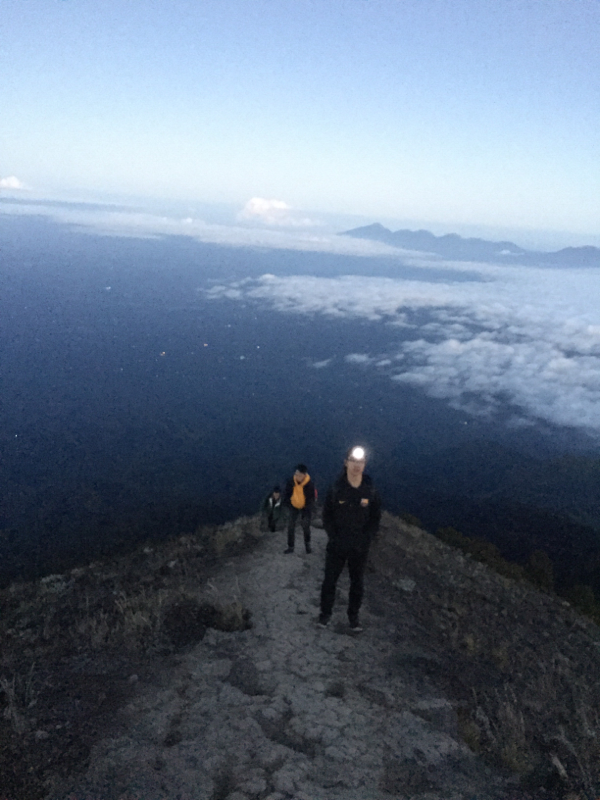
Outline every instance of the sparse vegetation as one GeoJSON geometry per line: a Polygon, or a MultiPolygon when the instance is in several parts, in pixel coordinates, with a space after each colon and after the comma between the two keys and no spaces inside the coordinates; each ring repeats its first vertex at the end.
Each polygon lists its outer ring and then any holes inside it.
{"type": "Polygon", "coordinates": [[[593,589],[588,585],[576,584],[564,592],[563,595],[578,611],[593,620],[600,625],[600,603],[596,597],[593,589]]]}
{"type": "Polygon", "coordinates": [[[534,550],[531,554],[525,571],[525,575],[529,581],[542,590],[549,592],[553,591],[554,587],[554,569],[550,558],[543,550],[534,550]]]}
{"type": "MultiPolygon", "coordinates": [[[[531,798],[595,797],[600,793],[600,686],[600,631],[571,605],[551,593],[552,573],[544,554],[535,554],[526,568],[504,562],[495,547],[471,539],[448,527],[432,537],[414,524],[385,514],[379,541],[373,549],[369,584],[381,580],[377,600],[387,599],[394,613],[405,604],[439,662],[439,675],[455,705],[457,730],[466,744],[480,757],[517,774],[531,798]]],[[[0,593],[2,656],[0,663],[0,770],[4,770],[2,789],[10,800],[42,800],[53,775],[67,774],[80,763],[150,664],[153,673],[179,650],[201,640],[207,627],[241,631],[249,625],[249,616],[235,592],[224,597],[211,579],[222,559],[254,543],[260,535],[258,518],[250,518],[220,529],[208,528],[156,545],[145,545],[127,555],[48,576],[33,583],[15,584],[0,593]]],[[[595,600],[589,587],[579,587],[571,600],[593,613],[595,600]]],[[[329,697],[344,697],[344,684],[333,681],[326,691],[329,697]]]]}
{"type": "MultiPolygon", "coordinates": [[[[458,549],[492,569],[500,575],[516,580],[526,580],[541,590],[550,593],[554,592],[554,568],[550,557],[543,550],[533,550],[525,567],[514,563],[502,557],[498,548],[491,543],[477,537],[467,537],[452,527],[436,529],[435,535],[444,542],[458,549]]],[[[588,617],[596,623],[600,625],[600,602],[591,586],[584,584],[576,584],[561,589],[560,594],[582,614],[588,617]]]]}
{"type": "MultiPolygon", "coordinates": [[[[519,775],[524,792],[533,797],[562,798],[570,794],[580,800],[600,797],[600,687],[596,676],[600,673],[600,631],[591,620],[578,615],[576,606],[551,593],[551,566],[544,554],[535,553],[525,568],[504,561],[495,547],[470,538],[450,527],[437,531],[436,537],[385,514],[381,541],[372,559],[376,571],[387,577],[403,596],[401,602],[429,633],[434,652],[443,658],[441,673],[457,703],[457,727],[464,741],[474,752],[519,775]]],[[[593,594],[588,586],[577,588],[577,606],[593,612],[593,594]]]]}
{"type": "Polygon", "coordinates": [[[401,519],[409,525],[417,527],[422,527],[421,520],[416,516],[408,512],[404,511],[399,514],[400,519],[401,519]]]}
{"type": "Polygon", "coordinates": [[[115,707],[130,692],[138,673],[152,660],[155,665],[179,649],[200,641],[209,626],[226,631],[244,630],[250,625],[249,614],[236,596],[223,597],[208,578],[222,558],[255,543],[260,535],[257,518],[243,518],[220,529],[210,526],[156,545],[143,545],[129,554],[25,583],[15,583],[0,592],[0,639],[2,646],[0,673],[0,787],[11,800],[39,800],[47,793],[44,787],[52,774],[65,774],[81,760],[115,707]]]}
{"type": "Polygon", "coordinates": [[[499,574],[515,580],[523,580],[526,576],[526,571],[520,566],[510,562],[502,557],[498,548],[493,544],[485,540],[474,537],[465,536],[452,527],[440,528],[436,531],[436,536],[447,544],[459,549],[481,563],[485,564],[499,574]]]}

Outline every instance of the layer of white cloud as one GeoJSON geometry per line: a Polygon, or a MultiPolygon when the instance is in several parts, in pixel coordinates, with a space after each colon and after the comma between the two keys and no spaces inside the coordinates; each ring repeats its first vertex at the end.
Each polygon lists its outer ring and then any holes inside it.
{"type": "Polygon", "coordinates": [[[24,190],[27,188],[25,184],[14,175],[3,178],[0,178],[0,189],[11,190],[24,190]]]}
{"type": "Polygon", "coordinates": [[[356,364],[367,364],[371,362],[372,358],[368,354],[358,353],[351,353],[345,357],[345,361],[349,363],[356,364]]]}
{"type": "MultiPolygon", "coordinates": [[[[377,242],[352,238],[301,227],[281,228],[234,226],[209,223],[190,217],[163,216],[135,211],[92,210],[46,205],[41,201],[26,205],[3,203],[0,209],[0,213],[24,215],[46,215],[61,223],[71,225],[94,234],[143,238],[153,238],[167,235],[188,236],[199,241],[236,247],[253,247],[320,252],[359,256],[388,256],[397,260],[402,254],[398,249],[377,242]]],[[[414,256],[417,263],[423,256],[414,256]]]]}
{"type": "Polygon", "coordinates": [[[436,283],[357,276],[323,278],[312,276],[275,277],[271,275],[225,287],[214,287],[207,293],[209,297],[231,296],[233,290],[240,299],[258,302],[284,313],[323,314],[331,317],[365,319],[400,328],[397,343],[386,352],[357,352],[346,355],[346,362],[387,372],[392,380],[417,388],[471,414],[490,414],[511,407],[519,417],[600,432],[600,309],[596,300],[600,295],[600,270],[550,270],[479,265],[480,281],[436,283]]]}

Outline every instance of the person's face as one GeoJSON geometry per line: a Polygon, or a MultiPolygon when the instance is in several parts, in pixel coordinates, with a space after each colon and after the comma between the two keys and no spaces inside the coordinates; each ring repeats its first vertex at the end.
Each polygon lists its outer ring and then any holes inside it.
{"type": "Polygon", "coordinates": [[[366,462],[364,458],[358,459],[351,455],[344,461],[347,472],[348,478],[356,482],[361,480],[365,467],[366,462]]]}
{"type": "Polygon", "coordinates": [[[277,501],[280,497],[280,492],[273,492],[272,495],[273,499],[277,501]]]}
{"type": "Polygon", "coordinates": [[[296,470],[294,474],[294,479],[297,483],[301,483],[304,479],[306,477],[305,473],[299,472],[301,471],[296,470]]]}

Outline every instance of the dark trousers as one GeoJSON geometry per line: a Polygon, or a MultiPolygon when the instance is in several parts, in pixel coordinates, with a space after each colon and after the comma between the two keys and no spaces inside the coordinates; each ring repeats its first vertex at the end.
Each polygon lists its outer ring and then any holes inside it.
{"type": "Polygon", "coordinates": [[[300,518],[300,524],[304,534],[305,547],[310,547],[311,536],[310,531],[311,512],[309,508],[297,509],[292,506],[289,510],[289,515],[287,535],[288,547],[293,549],[295,545],[295,528],[298,518],[300,518]]]}
{"type": "Polygon", "coordinates": [[[321,591],[321,615],[327,618],[331,616],[334,603],[337,582],[347,562],[350,580],[348,611],[348,617],[351,621],[357,619],[363,596],[364,588],[364,574],[368,557],[368,550],[342,550],[333,548],[329,543],[326,553],[325,573],[321,591]]]}

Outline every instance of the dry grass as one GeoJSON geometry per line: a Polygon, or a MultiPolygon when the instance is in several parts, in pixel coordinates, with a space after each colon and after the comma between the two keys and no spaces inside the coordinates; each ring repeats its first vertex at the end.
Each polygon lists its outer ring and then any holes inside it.
{"type": "Polygon", "coordinates": [[[259,518],[244,518],[221,529],[210,526],[159,544],[149,543],[124,556],[84,566],[27,583],[15,583],[0,592],[0,641],[3,649],[0,664],[0,792],[14,800],[39,800],[47,793],[43,786],[54,772],[75,770],[103,729],[114,721],[114,712],[133,691],[129,678],[152,665],[152,674],[173,653],[200,640],[208,626],[231,632],[249,627],[249,616],[236,593],[226,595],[207,582],[224,558],[254,544],[260,537],[259,518]]]}
{"type": "Polygon", "coordinates": [[[181,596],[181,592],[160,590],[155,593],[149,592],[145,587],[140,590],[130,593],[122,590],[116,593],[111,611],[99,609],[92,612],[85,612],[72,623],[72,638],[79,648],[89,648],[93,649],[125,647],[130,650],[141,650],[160,637],[163,615],[170,598],[172,603],[181,596]]]}
{"type": "MultiPolygon", "coordinates": [[[[405,607],[427,637],[419,646],[431,649],[443,663],[448,696],[456,700],[458,731],[468,746],[479,755],[520,775],[525,786],[538,786],[557,780],[563,796],[600,798],[600,631],[564,602],[504,576],[499,576],[419,529],[385,514],[380,538],[371,562],[394,609],[405,607]]],[[[0,638],[3,644],[3,659],[0,663],[0,708],[2,712],[0,741],[15,740],[14,769],[18,759],[48,758],[46,740],[35,740],[37,729],[60,693],[69,694],[68,680],[82,678],[70,664],[95,663],[115,658],[155,660],[201,638],[207,625],[238,631],[249,624],[238,591],[225,594],[210,579],[222,557],[260,536],[258,518],[248,518],[220,529],[206,528],[159,545],[147,545],[122,558],[82,567],[29,584],[16,584],[1,593],[0,638]]],[[[35,800],[23,788],[18,800],[35,800]]],[[[126,666],[117,670],[126,684],[126,666]]]]}
{"type": "Polygon", "coordinates": [[[562,797],[569,792],[596,800],[600,793],[600,630],[562,599],[540,591],[524,581],[497,574],[484,565],[420,529],[384,514],[379,544],[373,554],[372,565],[399,593],[398,601],[429,634],[428,646],[443,660],[447,691],[457,699],[457,727],[465,743],[475,752],[522,777],[524,791],[545,789],[547,797],[562,797]]]}
{"type": "Polygon", "coordinates": [[[10,720],[15,733],[22,734],[25,729],[25,721],[20,709],[20,704],[17,699],[17,676],[13,675],[11,679],[4,677],[0,678],[0,687],[4,693],[7,701],[7,705],[4,712],[4,718],[10,720]]]}

